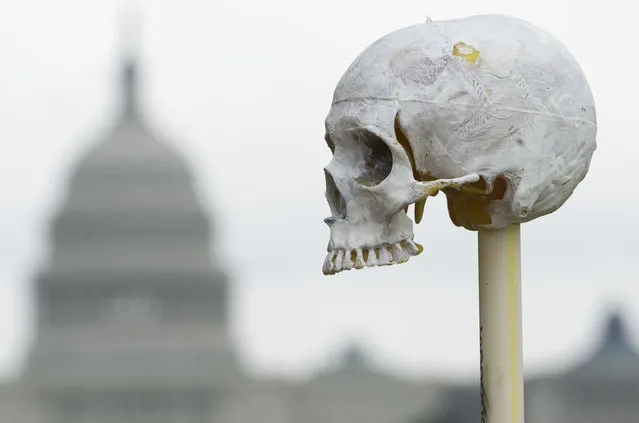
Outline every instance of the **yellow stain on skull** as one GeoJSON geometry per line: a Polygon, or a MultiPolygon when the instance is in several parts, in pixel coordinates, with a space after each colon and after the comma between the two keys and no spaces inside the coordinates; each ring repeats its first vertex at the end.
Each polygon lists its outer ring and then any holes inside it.
{"type": "Polygon", "coordinates": [[[453,55],[460,57],[465,60],[469,62],[474,64],[477,60],[479,56],[479,50],[475,49],[474,47],[463,42],[459,42],[453,46],[453,55]]]}

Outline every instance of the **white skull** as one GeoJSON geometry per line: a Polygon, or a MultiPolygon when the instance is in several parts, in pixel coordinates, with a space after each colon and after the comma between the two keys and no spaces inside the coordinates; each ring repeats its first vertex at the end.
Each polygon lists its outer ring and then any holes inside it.
{"type": "Polygon", "coordinates": [[[447,196],[450,217],[454,224],[470,230],[497,228],[528,221],[555,211],[566,201],[586,174],[595,148],[596,122],[594,102],[586,80],[577,62],[561,44],[545,32],[525,22],[506,16],[487,15],[439,22],[428,22],[399,30],[380,39],[365,50],[348,69],[336,88],[331,109],[326,120],[326,140],[333,153],[333,159],[325,168],[328,201],[332,216],[324,220],[331,227],[328,253],[323,268],[324,275],[354,268],[401,263],[422,251],[413,241],[412,222],[404,211],[415,202],[415,219],[419,224],[426,198],[442,190],[447,196]]]}

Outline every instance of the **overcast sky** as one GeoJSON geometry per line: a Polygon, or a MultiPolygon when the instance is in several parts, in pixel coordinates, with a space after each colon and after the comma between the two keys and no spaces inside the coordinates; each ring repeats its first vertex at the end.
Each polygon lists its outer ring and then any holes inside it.
{"type": "MultiPolygon", "coordinates": [[[[329,212],[325,201],[323,167],[331,158],[324,141],[324,121],[337,80],[363,48],[392,30],[424,21],[428,14],[434,21],[485,13],[510,14],[537,24],[563,41],[581,63],[595,96],[599,124],[598,147],[588,176],[561,210],[522,227],[523,253],[525,361],[529,372],[543,371],[578,359],[594,344],[604,310],[616,304],[628,312],[634,327],[639,327],[639,309],[636,159],[639,152],[639,86],[636,82],[637,5],[619,0],[607,2],[486,0],[408,1],[325,0],[317,3],[286,0],[256,1],[146,0],[143,4],[143,101],[150,121],[189,157],[207,205],[215,216],[216,243],[234,279],[234,328],[242,355],[251,369],[300,375],[318,366],[352,337],[366,340],[380,363],[414,374],[463,376],[476,374],[478,367],[478,305],[476,281],[476,234],[454,227],[448,218],[443,195],[429,201],[423,221],[416,229],[416,240],[426,248],[423,254],[404,265],[350,272],[327,278],[320,273],[329,233],[322,220],[329,212]]],[[[116,33],[121,0],[0,0],[0,339],[0,368],[7,372],[17,368],[30,340],[29,279],[46,257],[46,227],[65,189],[66,176],[83,148],[90,145],[114,116],[120,98],[117,89],[119,49],[116,33]]]]}

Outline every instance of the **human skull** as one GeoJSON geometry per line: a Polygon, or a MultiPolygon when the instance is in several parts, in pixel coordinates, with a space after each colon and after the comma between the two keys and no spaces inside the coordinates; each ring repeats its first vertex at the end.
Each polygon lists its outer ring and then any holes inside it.
{"type": "Polygon", "coordinates": [[[346,71],[335,90],[331,109],[326,119],[326,141],[333,154],[331,162],[325,167],[326,193],[332,216],[324,220],[330,228],[330,242],[322,273],[331,274],[354,268],[401,263],[422,251],[413,240],[412,220],[407,216],[407,207],[414,202],[416,223],[421,220],[425,199],[441,190],[446,194],[451,222],[469,230],[502,228],[511,224],[523,223],[555,211],[566,201],[587,173],[596,144],[596,118],[593,98],[585,78],[578,64],[565,47],[545,32],[523,21],[506,16],[486,15],[438,22],[430,21],[395,31],[369,46],[346,71]]]}

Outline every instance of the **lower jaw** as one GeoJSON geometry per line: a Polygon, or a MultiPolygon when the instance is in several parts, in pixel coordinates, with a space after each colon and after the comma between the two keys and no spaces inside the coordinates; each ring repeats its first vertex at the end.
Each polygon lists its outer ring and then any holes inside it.
{"type": "Polygon", "coordinates": [[[411,257],[421,253],[423,249],[420,245],[415,243],[412,239],[405,239],[393,244],[382,244],[378,246],[369,248],[334,249],[328,252],[322,270],[324,275],[332,275],[344,271],[354,269],[362,269],[367,267],[383,266],[404,263],[411,257]]]}

